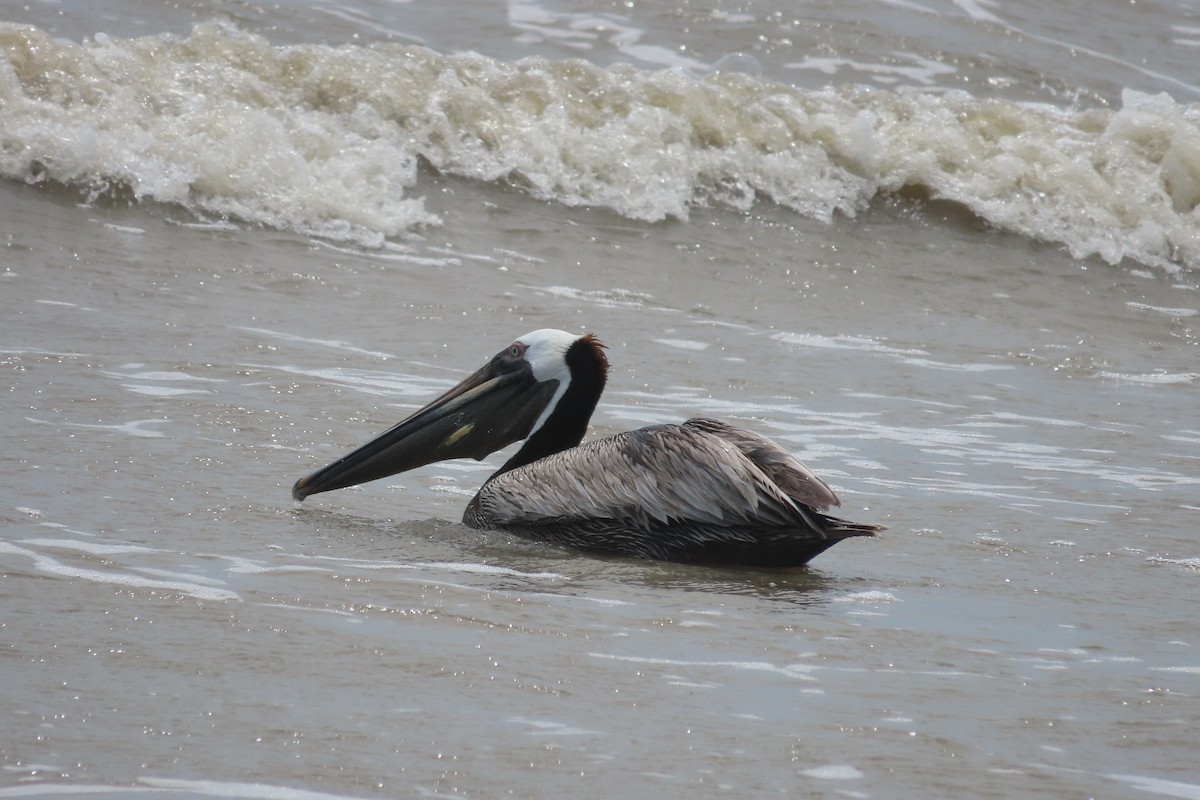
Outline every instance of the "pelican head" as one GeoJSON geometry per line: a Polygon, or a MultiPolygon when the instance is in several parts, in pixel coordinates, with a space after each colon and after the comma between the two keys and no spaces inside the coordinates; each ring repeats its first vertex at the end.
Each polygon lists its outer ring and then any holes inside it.
{"type": "Polygon", "coordinates": [[[528,441],[497,474],[556,451],[577,445],[582,439],[604,384],[607,362],[600,343],[593,336],[573,334],[558,330],[540,329],[520,337],[459,384],[362,447],[297,481],[291,493],[298,502],[310,495],[371,481],[438,461],[466,457],[479,460],[518,440],[528,441]]]}

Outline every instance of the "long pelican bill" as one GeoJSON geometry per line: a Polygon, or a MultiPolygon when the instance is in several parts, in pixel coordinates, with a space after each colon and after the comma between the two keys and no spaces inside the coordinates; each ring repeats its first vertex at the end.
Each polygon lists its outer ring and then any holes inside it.
{"type": "Polygon", "coordinates": [[[296,482],[291,493],[298,502],[310,495],[367,482],[435,462],[462,457],[481,459],[501,448],[529,435],[537,419],[555,392],[557,381],[538,382],[526,361],[509,358],[503,352],[459,384],[370,442],[296,482]]]}

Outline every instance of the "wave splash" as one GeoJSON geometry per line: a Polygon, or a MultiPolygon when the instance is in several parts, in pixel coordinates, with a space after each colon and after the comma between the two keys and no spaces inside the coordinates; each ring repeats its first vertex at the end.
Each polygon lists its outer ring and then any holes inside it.
{"type": "Polygon", "coordinates": [[[966,93],[912,94],[856,85],[808,91],[739,73],[691,74],[680,69],[653,71],[531,58],[510,64],[476,54],[446,55],[412,45],[278,46],[223,22],[206,22],[186,36],[63,42],[29,26],[0,25],[0,176],[31,182],[51,180],[84,189],[92,200],[109,194],[179,204],[199,213],[372,246],[412,229],[440,223],[413,191],[421,160],[441,171],[484,181],[504,181],[563,204],[602,206],[643,222],[688,218],[690,208],[714,203],[745,211],[764,199],[818,220],[854,215],[882,194],[909,191],[962,204],[997,228],[1066,246],[1076,258],[1128,259],[1170,270],[1200,267],[1200,106],[1179,103],[1168,96],[1126,91],[1120,109],[1072,110],[975,97],[966,93]]]}

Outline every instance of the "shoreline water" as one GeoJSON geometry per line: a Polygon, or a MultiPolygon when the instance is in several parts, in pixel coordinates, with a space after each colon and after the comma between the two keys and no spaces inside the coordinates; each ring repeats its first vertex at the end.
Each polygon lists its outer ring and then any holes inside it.
{"type": "MultiPolygon", "coordinates": [[[[1061,246],[997,230],[961,206],[900,193],[823,223],[771,202],[691,204],[685,219],[645,222],[604,209],[539,198],[513,180],[483,181],[418,166],[404,193],[441,221],[366,246],[199,212],[185,202],[83,196],[78,182],[0,180],[0,357],[6,488],[0,506],[0,642],[7,709],[0,718],[0,794],[331,797],[652,794],[920,797],[1200,796],[1189,730],[1197,704],[1195,501],[1200,440],[1195,414],[1200,287],[1194,270],[1074,258],[1061,246]],[[701,414],[729,419],[778,440],[836,488],[846,516],[890,526],[878,540],[840,543],[803,571],[727,570],[589,556],[459,525],[465,502],[502,459],[446,463],[294,505],[288,491],[294,479],[385,429],[525,331],[549,326],[598,334],[614,368],[590,435],[701,414]]],[[[966,4],[1003,25],[937,3],[812,6],[803,19],[764,8],[674,11],[523,3],[463,8],[480,26],[439,25],[446,9],[368,1],[242,8],[238,32],[214,39],[238,51],[251,31],[268,34],[265,63],[278,64],[288,41],[345,46],[357,59],[370,49],[352,35],[395,28],[448,55],[490,38],[499,73],[513,65],[508,48],[563,66],[569,48],[602,69],[646,44],[707,62],[757,36],[769,81],[790,70],[804,41],[820,32],[833,60],[908,68],[926,58],[943,69],[913,75],[857,70],[868,81],[895,75],[943,96],[963,77],[1018,76],[1005,102],[1078,92],[1092,109],[1120,98],[1114,84],[1153,94],[1124,66],[1095,71],[1032,43],[1033,35],[1062,39],[1060,7],[966,4]]],[[[67,28],[181,37],[225,5],[82,7],[67,1],[28,12],[40,30],[79,41],[67,28]]],[[[1186,36],[1187,17],[1148,10],[1128,38],[1186,36]]],[[[1099,53],[1125,18],[1115,5],[1072,40],[1099,53]]],[[[1167,75],[1185,44],[1148,54],[1148,68],[1167,75]]],[[[646,90],[653,75],[600,70],[601,84],[619,74],[646,90]]],[[[98,137],[95,158],[131,142],[98,137]]]]}

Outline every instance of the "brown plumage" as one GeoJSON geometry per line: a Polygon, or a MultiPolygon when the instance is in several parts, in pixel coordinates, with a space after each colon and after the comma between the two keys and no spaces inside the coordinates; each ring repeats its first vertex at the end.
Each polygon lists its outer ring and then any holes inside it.
{"type": "Polygon", "coordinates": [[[587,442],[496,475],[485,484],[466,509],[463,522],[474,528],[497,529],[592,550],[661,560],[770,566],[800,566],[843,538],[873,535],[880,527],[849,522],[820,513],[841,503],[825,483],[790,454],[763,436],[716,420],[696,418],[679,425],[656,425],[587,442]]]}
{"type": "Polygon", "coordinates": [[[696,418],[679,425],[655,425],[580,444],[607,378],[607,360],[598,339],[541,329],[518,339],[463,382],[361,448],[295,483],[295,498],[371,480],[436,461],[465,456],[481,458],[517,440],[525,443],[483,486],[467,507],[463,523],[476,528],[502,530],[595,552],[663,560],[761,566],[799,566],[845,538],[874,535],[882,526],[849,522],[823,513],[840,502],[829,486],[783,448],[759,434],[712,419],[696,418]]]}

